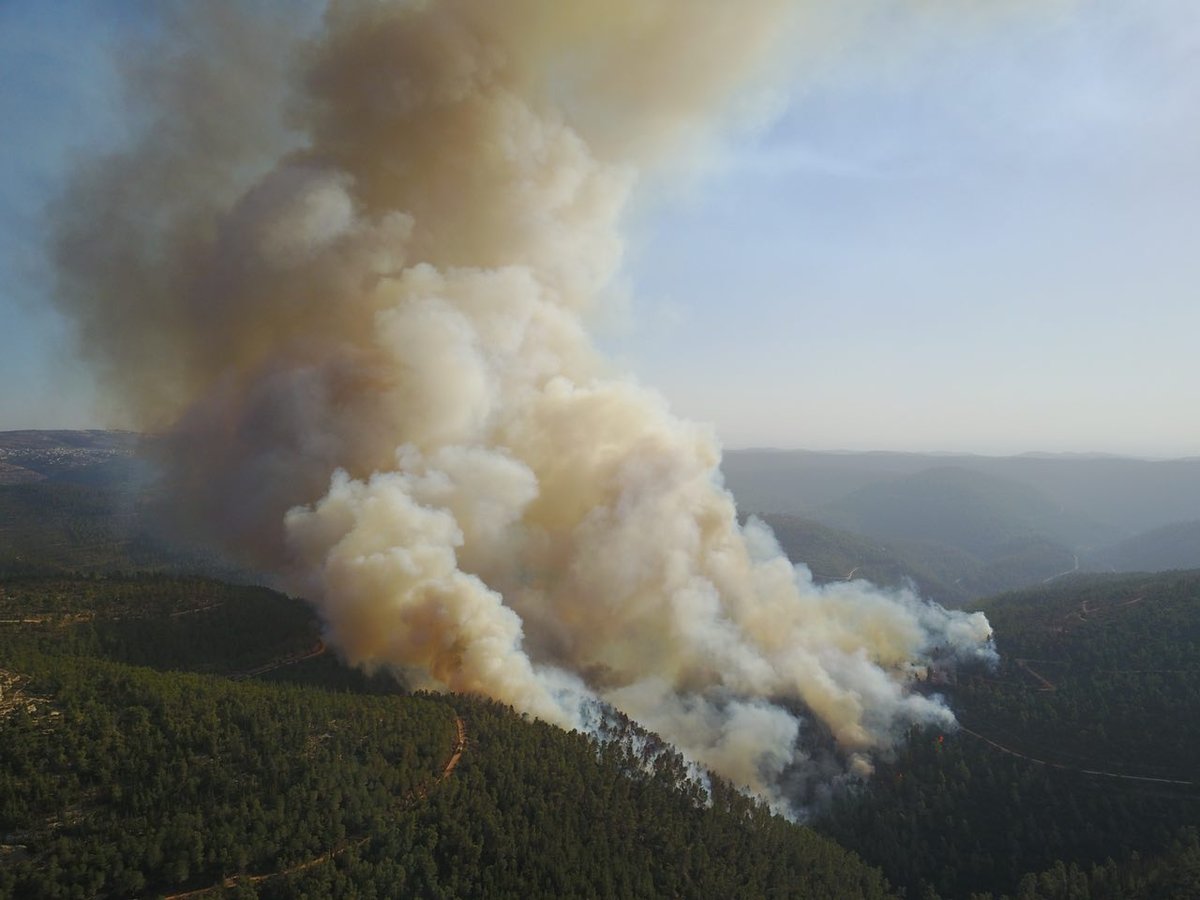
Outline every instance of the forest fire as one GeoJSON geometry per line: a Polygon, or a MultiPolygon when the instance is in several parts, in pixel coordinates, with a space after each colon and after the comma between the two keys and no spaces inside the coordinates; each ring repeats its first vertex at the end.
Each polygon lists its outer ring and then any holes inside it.
{"type": "Polygon", "coordinates": [[[329,643],[354,665],[392,668],[417,685],[485,694],[564,727],[581,724],[587,704],[599,698],[665,736],[692,758],[788,808],[795,783],[870,768],[870,756],[917,722],[954,723],[944,703],[911,688],[936,647],[957,658],[991,655],[988,621],[856,581],[821,587],[783,556],[768,528],[752,520],[743,528],[719,474],[720,450],[709,429],[675,418],[658,395],[614,371],[587,331],[622,261],[621,219],[637,182],[722,118],[740,91],[764,72],[782,36],[819,31],[827,4],[711,5],[699,16],[690,2],[571,4],[447,1],[428,4],[333,2],[319,26],[275,20],[233,4],[192,5],[174,30],[145,48],[134,70],[159,75],[133,87],[155,128],[122,152],[84,167],[57,212],[59,291],[105,384],[141,428],[168,433],[167,480],[193,520],[316,605],[329,643]],[[811,724],[829,730],[838,762],[817,764],[797,742],[811,724]]]}

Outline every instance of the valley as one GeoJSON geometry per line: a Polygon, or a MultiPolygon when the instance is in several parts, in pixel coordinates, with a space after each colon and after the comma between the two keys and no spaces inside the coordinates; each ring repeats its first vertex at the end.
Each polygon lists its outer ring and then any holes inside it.
{"type": "Polygon", "coordinates": [[[879,453],[816,453],[804,451],[729,451],[724,462],[725,480],[744,515],[755,514],[771,525],[791,559],[807,564],[818,581],[838,580],[857,568],[856,576],[888,585],[914,584],[922,595],[958,607],[991,595],[1051,581],[1073,572],[1125,572],[1200,569],[1200,460],[1157,461],[1100,457],[1051,456],[995,457],[879,453]]]}
{"type": "MultiPolygon", "coordinates": [[[[412,692],[396,674],[348,669],[329,647],[309,606],[258,583],[221,578],[222,561],[179,552],[166,541],[147,554],[138,494],[113,475],[112,457],[88,460],[0,488],[5,510],[0,569],[0,896],[325,896],[532,897],[536,896],[1116,898],[1191,897],[1200,887],[1200,775],[1193,747],[1200,746],[1200,572],[1105,574],[1062,569],[1021,590],[978,598],[965,590],[946,598],[988,613],[1001,663],[933,675],[918,690],[947,697],[961,728],[913,728],[864,780],[844,780],[798,825],[714,776],[702,777],[668,743],[617,715],[590,736],[558,729],[476,696],[412,692]],[[42,491],[40,502],[14,501],[10,492],[42,491]]],[[[950,589],[965,551],[841,531],[796,516],[766,515],[793,554],[808,548],[815,579],[867,578],[950,589]]]]}

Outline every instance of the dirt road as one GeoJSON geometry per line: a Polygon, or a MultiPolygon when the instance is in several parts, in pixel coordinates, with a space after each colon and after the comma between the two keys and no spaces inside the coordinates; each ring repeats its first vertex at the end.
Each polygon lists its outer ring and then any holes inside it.
{"type": "Polygon", "coordinates": [[[979,733],[960,724],[960,730],[987,744],[996,750],[1036,764],[1065,771],[1136,782],[1162,784],[1193,787],[1198,785],[1196,781],[1145,776],[1138,776],[1102,770],[1088,769],[1049,761],[1030,756],[1017,750],[1003,745],[979,733]]]}
{"type": "MultiPolygon", "coordinates": [[[[246,874],[229,876],[219,884],[165,896],[165,900],[196,900],[223,890],[231,889],[243,884],[255,885],[271,879],[298,873],[333,860],[352,847],[360,847],[370,839],[370,834],[347,840],[340,846],[318,856],[281,870],[254,875],[246,874]]],[[[459,764],[467,745],[467,733],[464,718],[455,714],[456,731],[450,754],[436,779],[430,784],[417,789],[400,803],[402,808],[407,808],[415,802],[425,800],[431,789],[449,779],[459,764]]]]}

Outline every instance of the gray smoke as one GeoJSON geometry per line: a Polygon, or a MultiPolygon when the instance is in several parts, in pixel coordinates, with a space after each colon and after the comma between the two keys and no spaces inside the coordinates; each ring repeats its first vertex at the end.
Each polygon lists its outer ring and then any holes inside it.
{"type": "Polygon", "coordinates": [[[603,2],[332,2],[319,23],[295,25],[236,4],[192,4],[135,60],[134,93],[146,114],[146,134],[122,154],[86,165],[58,208],[60,295],[103,382],[139,427],[168,433],[170,481],[188,514],[248,559],[270,567],[318,608],[330,640],[353,665],[396,667],[421,685],[483,693],[562,726],[580,724],[580,704],[598,696],[675,742],[688,756],[782,804],[781,784],[809,764],[797,740],[815,720],[834,736],[845,764],[860,772],[912,722],[953,723],[945,705],[910,689],[935,654],[989,655],[987,621],[858,582],[820,589],[786,559],[764,525],[739,527],[710,430],[675,418],[659,396],[613,370],[587,333],[622,259],[621,218],[641,173],[671,161],[732,110],[739,91],[764,74],[784,38],[793,53],[835,29],[834,3],[607,0],[603,2]]]}

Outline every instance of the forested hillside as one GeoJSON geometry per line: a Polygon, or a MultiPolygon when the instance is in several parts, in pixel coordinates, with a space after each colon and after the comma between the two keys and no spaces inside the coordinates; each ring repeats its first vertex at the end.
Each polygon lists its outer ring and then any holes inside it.
{"type": "Polygon", "coordinates": [[[198,542],[186,538],[170,513],[170,502],[156,482],[153,466],[138,454],[151,440],[122,432],[23,431],[0,433],[0,573],[149,571],[215,575],[228,580],[254,580],[254,574],[243,571],[198,542]]]}
{"type": "Polygon", "coordinates": [[[887,541],[833,528],[803,517],[773,514],[759,516],[771,529],[783,550],[794,563],[806,566],[817,583],[862,579],[892,588],[913,584],[922,596],[950,605],[960,605],[971,596],[956,581],[966,572],[978,567],[978,561],[968,553],[946,546],[913,541],[887,541]]]}
{"type": "Polygon", "coordinates": [[[1169,524],[1131,537],[1096,552],[1091,562],[1093,568],[1117,571],[1162,571],[1176,569],[1188,569],[1200,567],[1200,520],[1169,524]]]}
{"type": "Polygon", "coordinates": [[[785,553],[794,563],[808,566],[818,584],[843,580],[862,579],[887,587],[913,587],[919,595],[948,606],[965,606],[974,600],[1033,583],[1044,583],[1074,571],[1078,560],[1061,545],[1033,535],[998,547],[989,560],[948,543],[899,537],[887,538],[871,537],[833,528],[815,521],[792,516],[766,514],[759,517],[771,527],[785,553]]]}
{"type": "Polygon", "coordinates": [[[1051,587],[996,598],[984,604],[995,630],[1002,661],[997,671],[929,688],[949,693],[963,727],[955,732],[914,730],[896,758],[881,766],[869,784],[841,798],[824,822],[829,833],[882,867],[890,879],[919,896],[931,890],[951,898],[984,891],[1030,897],[1192,897],[1200,895],[1200,855],[1195,827],[1200,823],[1200,614],[1200,573],[1157,576],[1077,577],[1051,587]]]}
{"type": "Polygon", "coordinates": [[[811,509],[807,518],[768,512],[760,515],[776,532],[782,546],[792,560],[810,566],[818,580],[852,576],[891,586],[914,586],[922,595],[956,607],[997,593],[1048,581],[1081,568],[1099,558],[1087,549],[1112,538],[1114,529],[1060,509],[1047,495],[1027,485],[961,467],[937,466],[911,474],[870,482],[811,509]]]}
{"type": "MultiPolygon", "coordinates": [[[[1190,898],[1200,895],[1200,573],[1088,577],[1063,571],[1034,588],[981,601],[996,631],[1001,665],[922,686],[948,697],[963,726],[960,730],[913,730],[867,782],[843,784],[830,807],[814,811],[819,832],[783,821],[716,779],[703,789],[673,749],[619,716],[610,717],[606,740],[551,728],[492,703],[464,696],[413,694],[392,673],[349,670],[326,645],[307,605],[265,588],[195,575],[195,558],[147,529],[152,550],[139,557],[138,517],[120,518],[131,494],[95,472],[122,464],[121,450],[96,437],[64,446],[26,439],[21,476],[0,490],[0,620],[0,897],[260,896],[267,897],[886,897],[887,880],[909,897],[1190,898]]],[[[938,542],[863,537],[803,519],[771,516],[783,546],[802,549],[818,581],[863,577],[891,584],[913,583],[927,596],[964,605],[996,575],[979,557],[938,542]]]]}
{"type": "Polygon", "coordinates": [[[217,896],[220,884],[243,896],[598,897],[884,897],[882,876],[827,838],[781,819],[714,778],[706,795],[678,755],[626,720],[606,742],[528,720],[497,704],[464,696],[405,695],[390,677],[370,679],[341,667],[324,646],[304,605],[264,589],[163,575],[65,577],[9,577],[0,582],[0,896],[217,896]]]}

